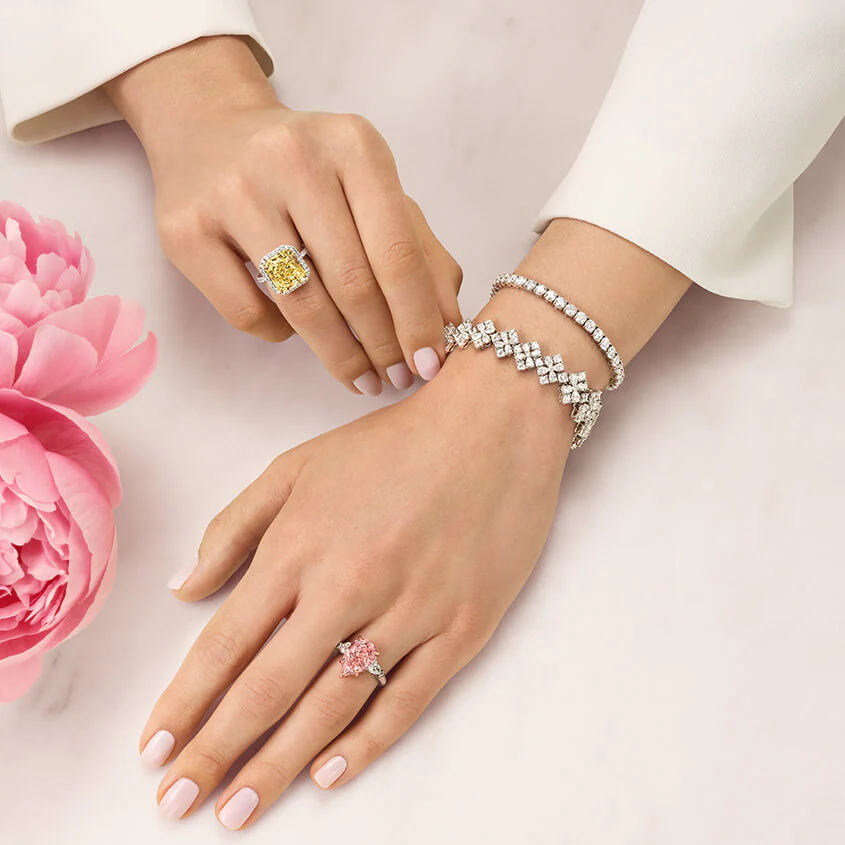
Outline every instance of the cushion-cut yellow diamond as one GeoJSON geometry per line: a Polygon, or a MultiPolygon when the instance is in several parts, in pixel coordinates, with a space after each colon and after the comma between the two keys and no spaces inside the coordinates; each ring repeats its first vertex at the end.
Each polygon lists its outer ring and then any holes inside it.
{"type": "Polygon", "coordinates": [[[310,271],[295,248],[285,246],[267,256],[261,261],[261,269],[270,285],[277,294],[287,294],[304,284],[308,279],[310,271]]]}

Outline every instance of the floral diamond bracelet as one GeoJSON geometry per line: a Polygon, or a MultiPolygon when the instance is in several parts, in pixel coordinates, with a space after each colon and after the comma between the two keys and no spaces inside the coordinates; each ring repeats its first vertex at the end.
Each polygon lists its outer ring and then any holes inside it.
{"type": "Polygon", "coordinates": [[[521,342],[516,330],[499,331],[491,319],[476,324],[467,319],[457,326],[452,323],[445,327],[446,354],[457,348],[465,348],[472,344],[478,349],[493,348],[499,358],[513,358],[517,371],[535,370],[541,385],[553,384],[558,386],[559,401],[564,405],[572,405],[571,418],[576,423],[571,448],[576,449],[585,442],[598,418],[602,407],[601,391],[590,389],[585,372],[568,373],[560,355],[545,356],[537,342],[521,342]]]}

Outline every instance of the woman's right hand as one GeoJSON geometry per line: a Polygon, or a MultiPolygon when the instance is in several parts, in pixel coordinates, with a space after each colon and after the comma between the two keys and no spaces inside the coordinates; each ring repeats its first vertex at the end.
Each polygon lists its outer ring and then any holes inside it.
{"type": "Polygon", "coordinates": [[[110,83],[106,89],[146,147],[156,187],[156,214],[162,244],[168,256],[233,326],[268,340],[281,341],[298,332],[339,382],[368,395],[381,393],[383,379],[402,389],[411,385],[413,372],[428,380],[438,372],[444,357],[443,324],[461,318],[456,299],[461,279],[460,267],[433,234],[417,205],[404,194],[389,146],[373,126],[360,116],[291,111],[280,104],[248,47],[240,39],[227,36],[196,41],[147,61],[110,83]],[[257,267],[264,255],[282,244],[308,247],[312,271],[308,283],[289,294],[266,298],[244,266],[247,259],[257,267]]]}

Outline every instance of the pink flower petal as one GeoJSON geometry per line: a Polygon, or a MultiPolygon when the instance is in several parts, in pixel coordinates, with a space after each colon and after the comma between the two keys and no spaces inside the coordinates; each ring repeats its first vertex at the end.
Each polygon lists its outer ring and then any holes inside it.
{"type": "Polygon", "coordinates": [[[97,366],[97,353],[92,345],[84,338],[51,325],[42,325],[35,327],[31,346],[14,385],[15,389],[26,395],[51,401],[62,391],[88,378],[97,366]]]}
{"type": "Polygon", "coordinates": [[[39,320],[51,313],[44,301],[37,286],[32,280],[24,279],[14,284],[0,304],[2,308],[28,325],[32,325],[39,320]]]}
{"type": "MultiPolygon", "coordinates": [[[[47,464],[44,447],[16,421],[4,415],[0,406],[0,478],[16,492],[25,501],[48,509],[58,499],[58,492],[47,464]],[[26,433],[12,436],[17,428],[22,429],[26,433]]],[[[15,392],[0,389],[0,395],[15,392]]]]}
{"type": "MultiPolygon", "coordinates": [[[[104,490],[113,507],[117,506],[121,497],[120,483],[116,464],[107,444],[99,431],[84,418],[69,409],[56,406],[41,400],[25,397],[15,390],[0,389],[0,422],[4,414],[26,428],[45,450],[67,456],[85,468],[104,490]]],[[[4,464],[0,461],[0,475],[4,464]]]]}
{"type": "Polygon", "coordinates": [[[101,413],[119,406],[137,393],[147,381],[156,364],[158,351],[156,337],[151,332],[145,341],[127,352],[123,357],[100,366],[90,377],[54,394],[51,399],[57,403],[72,408],[78,412],[90,416],[101,413]]]}
{"type": "Polygon", "coordinates": [[[17,336],[26,329],[26,325],[17,318],[12,315],[2,311],[2,307],[0,307],[0,330],[15,336],[17,336]]]}
{"type": "Polygon", "coordinates": [[[11,387],[15,379],[15,375],[18,355],[18,346],[17,341],[14,336],[4,331],[0,327],[0,388],[11,387]]]}
{"type": "MultiPolygon", "coordinates": [[[[98,359],[103,358],[109,345],[123,304],[121,298],[116,296],[100,296],[50,314],[38,326],[51,325],[86,339],[96,351],[98,359]]],[[[143,315],[142,323],[134,337],[123,348],[123,352],[139,338],[143,324],[143,315]]]]}

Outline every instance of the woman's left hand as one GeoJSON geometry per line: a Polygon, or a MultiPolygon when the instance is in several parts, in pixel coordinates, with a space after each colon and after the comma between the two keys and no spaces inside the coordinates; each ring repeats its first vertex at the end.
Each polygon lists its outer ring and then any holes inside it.
{"type": "Polygon", "coordinates": [[[490,354],[468,350],[450,358],[439,377],[410,398],[320,437],[281,456],[210,524],[200,547],[198,567],[172,584],[180,598],[194,601],[218,590],[256,550],[244,577],[207,625],[154,709],[140,741],[146,760],[155,764],[173,761],[157,792],[163,814],[176,819],[199,806],[248,747],[284,717],[283,722],[236,775],[217,801],[218,819],[230,829],[254,822],[312,760],[311,777],[322,787],[345,784],[362,771],[410,727],[446,682],[480,650],[529,576],[549,532],[571,433],[568,418],[552,394],[490,354]],[[375,643],[389,681],[355,725],[349,727],[378,685],[371,674],[341,679],[337,659],[330,659],[337,643],[361,635],[375,643]],[[206,711],[229,688],[201,728],[206,711]]]}

